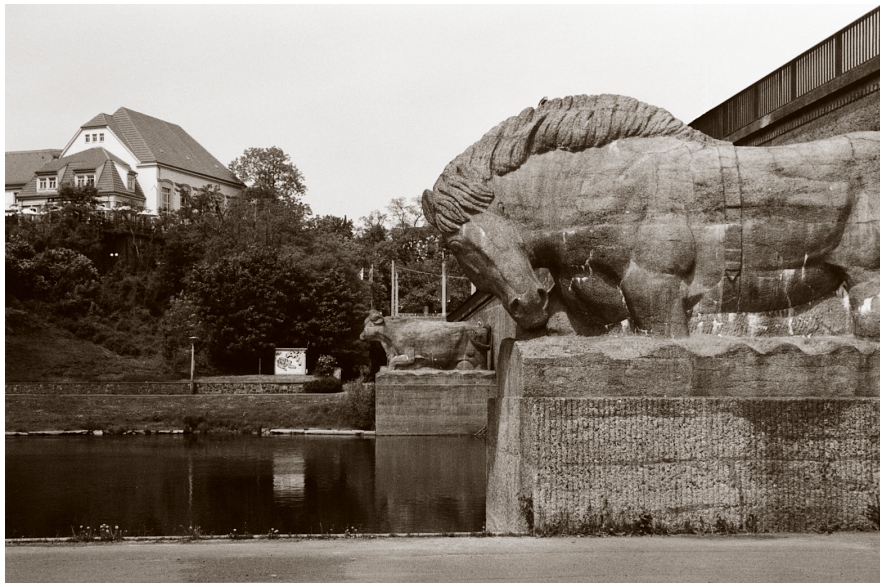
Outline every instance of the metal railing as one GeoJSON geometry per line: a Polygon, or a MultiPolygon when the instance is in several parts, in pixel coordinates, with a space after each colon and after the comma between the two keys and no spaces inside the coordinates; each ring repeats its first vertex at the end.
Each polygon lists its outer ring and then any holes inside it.
{"type": "MultiPolygon", "coordinates": [[[[105,232],[132,233],[143,235],[162,234],[163,225],[159,217],[153,215],[149,216],[138,215],[134,211],[112,210],[93,210],[77,216],[78,221],[87,224],[97,226],[105,232]]],[[[10,214],[8,210],[5,218],[6,224],[38,223],[54,224],[60,222],[62,218],[61,210],[51,209],[47,206],[26,208],[32,213],[26,214],[19,212],[10,214]]]]}
{"type": "Polygon", "coordinates": [[[880,51],[880,11],[878,7],[757,82],[688,124],[698,130],[716,138],[725,138],[729,135],[878,56],[880,51]]]}

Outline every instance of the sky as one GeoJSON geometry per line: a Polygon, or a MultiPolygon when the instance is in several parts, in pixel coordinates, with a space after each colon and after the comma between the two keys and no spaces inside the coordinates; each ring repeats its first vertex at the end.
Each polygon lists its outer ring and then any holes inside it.
{"type": "Polygon", "coordinates": [[[666,109],[688,123],[877,6],[863,5],[786,4],[602,5],[272,5],[268,6],[206,5],[5,5],[6,151],[64,147],[82,124],[100,112],[111,113],[123,106],[179,125],[226,165],[248,148],[277,146],[287,153],[304,176],[308,190],[304,200],[315,214],[345,216],[356,221],[399,197],[413,198],[432,186],[446,164],[501,121],[546,98],[580,94],[620,93],[666,109]]]}

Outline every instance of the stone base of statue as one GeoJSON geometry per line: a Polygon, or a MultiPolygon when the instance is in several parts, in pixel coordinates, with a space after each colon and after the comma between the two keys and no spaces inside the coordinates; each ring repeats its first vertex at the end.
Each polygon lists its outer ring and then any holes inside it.
{"type": "Polygon", "coordinates": [[[495,532],[576,533],[643,532],[822,531],[877,528],[879,507],[879,343],[839,337],[746,339],[699,335],[679,341],[639,337],[547,337],[525,341],[506,340],[501,348],[497,397],[490,400],[487,445],[487,531],[495,532]]]}
{"type": "Polygon", "coordinates": [[[475,434],[487,426],[487,401],[496,394],[496,376],[494,371],[417,369],[419,370],[387,370],[376,375],[376,435],[452,435],[475,434]]]}

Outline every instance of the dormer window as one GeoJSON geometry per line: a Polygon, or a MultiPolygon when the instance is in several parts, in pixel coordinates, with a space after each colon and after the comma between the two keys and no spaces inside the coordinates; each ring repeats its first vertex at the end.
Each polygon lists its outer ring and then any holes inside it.
{"type": "Polygon", "coordinates": [[[57,178],[53,176],[38,177],[38,185],[37,187],[38,191],[54,190],[57,186],[57,178]]]}
{"type": "Polygon", "coordinates": [[[135,178],[133,175],[129,175],[128,178],[128,186],[127,186],[129,191],[135,191],[135,178]]]}
{"type": "Polygon", "coordinates": [[[76,183],[77,187],[91,186],[95,185],[95,174],[76,174],[76,183]]]}

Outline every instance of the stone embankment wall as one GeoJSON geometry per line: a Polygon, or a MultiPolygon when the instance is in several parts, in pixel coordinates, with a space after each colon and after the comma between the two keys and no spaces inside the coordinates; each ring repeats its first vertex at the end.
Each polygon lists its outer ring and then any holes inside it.
{"type": "MultiPolygon", "coordinates": [[[[75,382],[55,383],[39,382],[5,383],[5,394],[32,395],[187,395],[191,394],[189,381],[180,382],[75,382]]],[[[286,382],[276,383],[254,382],[196,382],[197,395],[254,394],[282,394],[303,393],[304,382],[286,382]]]]}
{"type": "Polygon", "coordinates": [[[496,377],[494,371],[449,371],[426,369],[395,371],[388,370],[376,375],[376,435],[452,435],[477,433],[487,426],[487,400],[496,394],[496,377]]]}
{"type": "Polygon", "coordinates": [[[634,338],[613,346],[604,339],[540,339],[506,343],[501,355],[498,397],[490,401],[487,462],[487,531],[586,533],[629,529],[642,522],[646,528],[672,532],[753,531],[814,531],[844,529],[873,529],[872,514],[879,501],[879,344],[852,340],[787,339],[743,342],[715,337],[701,337],[680,341],[634,338]]]}

